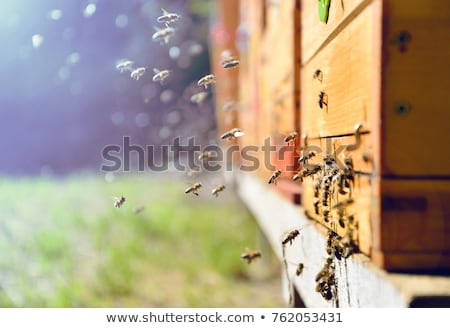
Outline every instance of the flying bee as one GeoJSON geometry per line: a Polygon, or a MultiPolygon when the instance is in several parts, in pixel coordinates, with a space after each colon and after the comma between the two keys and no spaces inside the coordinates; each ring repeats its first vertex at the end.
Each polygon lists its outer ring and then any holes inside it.
{"type": "Polygon", "coordinates": [[[250,264],[253,260],[261,257],[262,255],[260,251],[252,250],[246,248],[244,252],[241,254],[240,258],[244,260],[247,260],[247,263],[250,264]]]}
{"type": "Polygon", "coordinates": [[[178,21],[181,17],[181,15],[174,13],[170,13],[166,10],[163,8],[161,8],[162,12],[162,15],[157,18],[157,22],[162,23],[166,23],[164,24],[168,27],[170,23],[172,23],[178,21]]]}
{"type": "Polygon", "coordinates": [[[321,109],[328,106],[328,97],[326,93],[322,91],[320,91],[318,98],[318,104],[321,109]]]}
{"type": "Polygon", "coordinates": [[[221,57],[222,59],[220,63],[221,64],[223,68],[230,68],[239,66],[240,63],[238,59],[235,58],[232,54],[230,50],[225,50],[221,53],[221,57]]]}
{"type": "Polygon", "coordinates": [[[294,131],[294,132],[289,133],[284,139],[285,142],[289,144],[289,142],[295,140],[297,138],[298,134],[298,133],[294,131]]]}
{"type": "Polygon", "coordinates": [[[220,191],[221,193],[224,189],[225,191],[225,186],[223,185],[219,185],[212,189],[212,190],[211,194],[215,196],[216,197],[218,197],[220,191]]]}
{"type": "Polygon", "coordinates": [[[162,84],[165,79],[170,76],[170,71],[168,70],[163,70],[161,71],[155,68],[153,70],[154,74],[152,80],[154,82],[159,82],[162,84]]]}
{"type": "Polygon", "coordinates": [[[280,169],[276,169],[272,174],[269,179],[268,182],[268,184],[276,184],[276,180],[278,179],[282,172],[280,169]]]}
{"type": "Polygon", "coordinates": [[[210,151],[204,151],[198,156],[198,160],[207,160],[213,157],[214,156],[214,152],[210,151]]]}
{"type": "Polygon", "coordinates": [[[130,73],[133,69],[134,62],[130,60],[121,60],[123,61],[119,61],[116,66],[116,69],[120,71],[120,73],[127,72],[125,71],[130,71],[130,73]]]}
{"type": "Polygon", "coordinates": [[[200,86],[204,86],[205,89],[207,89],[210,84],[216,83],[215,76],[212,74],[208,74],[210,75],[206,75],[198,80],[197,85],[200,86]]]}
{"type": "Polygon", "coordinates": [[[192,95],[190,99],[191,102],[196,104],[199,105],[207,98],[208,94],[207,92],[201,91],[203,92],[199,92],[192,95]]]}
{"type": "Polygon", "coordinates": [[[143,76],[146,70],[146,68],[144,67],[139,67],[130,72],[131,79],[132,78],[136,80],[140,80],[138,79],[143,76]]]}
{"type": "Polygon", "coordinates": [[[141,206],[134,209],[134,211],[135,214],[138,214],[144,211],[145,209],[145,207],[143,206],[141,206]]]}
{"type": "Polygon", "coordinates": [[[175,29],[171,27],[167,26],[166,27],[161,29],[156,27],[155,28],[156,32],[152,35],[152,40],[155,41],[159,41],[161,45],[166,44],[170,41],[171,37],[174,35],[175,31],[175,29]]]}
{"type": "Polygon", "coordinates": [[[317,79],[318,81],[322,82],[323,78],[323,72],[319,69],[315,70],[315,71],[313,75],[313,79],[317,79]]]}
{"type": "Polygon", "coordinates": [[[285,246],[288,242],[291,246],[296,237],[300,235],[300,231],[299,229],[295,229],[291,231],[287,233],[287,234],[282,240],[282,245],[285,246]]]}
{"type": "Polygon", "coordinates": [[[312,151],[310,151],[305,155],[301,155],[303,156],[299,158],[298,163],[301,164],[306,164],[308,161],[310,159],[315,156],[316,156],[316,152],[312,151]]]}
{"type": "Polygon", "coordinates": [[[229,131],[228,131],[221,135],[221,139],[232,139],[243,136],[245,134],[241,129],[237,128],[234,128],[229,131]]]}
{"type": "Polygon", "coordinates": [[[202,187],[202,184],[198,182],[199,183],[195,183],[186,189],[185,192],[186,194],[191,193],[192,193],[197,196],[199,196],[198,190],[202,187]]]}
{"type": "Polygon", "coordinates": [[[114,199],[114,206],[115,208],[119,208],[124,204],[125,200],[126,200],[124,196],[119,196],[121,197],[116,197],[112,198],[114,199]]]}

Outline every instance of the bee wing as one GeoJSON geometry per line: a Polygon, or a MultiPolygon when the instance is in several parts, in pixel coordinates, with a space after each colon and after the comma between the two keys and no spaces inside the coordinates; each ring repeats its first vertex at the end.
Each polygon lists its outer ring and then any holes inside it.
{"type": "Polygon", "coordinates": [[[236,137],[240,137],[246,134],[242,131],[237,131],[233,134],[235,138],[236,137]]]}
{"type": "Polygon", "coordinates": [[[163,15],[167,15],[170,13],[168,11],[163,8],[161,8],[163,15]]]}
{"type": "Polygon", "coordinates": [[[156,74],[160,73],[160,70],[156,68],[153,68],[153,72],[156,74]]]}

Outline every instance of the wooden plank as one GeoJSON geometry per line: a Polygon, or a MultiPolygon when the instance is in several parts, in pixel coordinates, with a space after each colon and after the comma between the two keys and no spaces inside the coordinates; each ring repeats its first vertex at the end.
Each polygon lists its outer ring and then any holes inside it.
{"type": "Polygon", "coordinates": [[[301,79],[302,90],[301,95],[301,131],[311,137],[319,137],[343,135],[353,133],[355,124],[363,124],[363,131],[370,131],[372,120],[371,114],[374,94],[372,78],[372,67],[377,65],[379,59],[374,48],[374,43],[370,42],[379,23],[374,14],[374,5],[372,4],[367,7],[316,56],[302,68],[301,79]],[[320,108],[318,100],[321,92],[325,93],[324,100],[325,104],[320,108]],[[321,79],[314,78],[314,74],[318,69],[322,72],[321,79]]]}
{"type": "Polygon", "coordinates": [[[386,176],[450,176],[450,153],[442,149],[442,142],[448,139],[448,130],[450,119],[450,108],[447,100],[450,83],[450,66],[448,62],[450,55],[450,1],[388,1],[386,5],[384,33],[383,99],[383,123],[382,174],[386,176]],[[395,41],[401,31],[409,33],[411,39],[402,51],[395,41]]]}
{"type": "MultiPolygon", "coordinates": [[[[348,215],[353,215],[359,228],[354,228],[353,240],[364,254],[370,255],[372,244],[370,208],[371,204],[371,183],[370,176],[366,175],[359,175],[355,177],[355,182],[351,196],[354,202],[346,208],[345,218],[348,215]]],[[[344,237],[349,236],[349,226],[347,222],[344,228],[339,226],[338,219],[337,210],[331,208],[336,204],[346,201],[350,195],[340,195],[336,187],[331,189],[331,197],[328,202],[328,206],[324,207],[322,202],[323,198],[323,191],[319,191],[319,197],[315,197],[315,185],[319,181],[318,177],[304,179],[302,185],[302,204],[310,217],[344,237]],[[323,215],[324,209],[328,209],[331,213],[330,218],[330,222],[325,222],[323,215]],[[318,202],[318,215],[314,202],[318,202]]],[[[369,144],[369,135],[363,135],[362,138],[361,146],[354,151],[350,152],[342,150],[341,146],[348,145],[352,145],[355,140],[351,137],[325,138],[318,141],[317,139],[308,141],[308,149],[316,150],[317,154],[308,164],[323,163],[323,157],[327,154],[337,151],[336,158],[342,162],[337,165],[344,166],[342,154],[344,154],[352,156],[355,171],[370,173],[372,172],[372,162],[363,160],[363,154],[369,144]]]]}
{"type": "Polygon", "coordinates": [[[431,252],[450,252],[450,209],[450,180],[445,181],[433,180],[394,180],[382,179],[381,184],[382,199],[381,203],[382,215],[382,228],[379,248],[388,251],[431,252]]]}
{"type": "MultiPolygon", "coordinates": [[[[319,225],[312,224],[304,215],[303,207],[296,206],[282,198],[279,194],[258,180],[254,175],[235,171],[238,193],[255,217],[277,256],[282,262],[283,258],[281,243],[281,239],[284,233],[296,228],[303,227],[301,234],[286,250],[289,277],[307,307],[330,307],[335,306],[336,300],[327,302],[315,290],[315,277],[323,266],[326,241],[319,225]],[[305,266],[304,272],[299,276],[295,275],[296,265],[301,261],[305,266]]],[[[450,295],[450,277],[387,273],[382,270],[361,253],[342,261],[336,261],[337,297],[340,307],[407,307],[416,296],[423,296],[450,295]]],[[[282,291],[287,294],[287,287],[282,291]]]]}
{"type": "Polygon", "coordinates": [[[318,2],[309,0],[301,0],[301,18],[302,40],[301,52],[302,63],[308,62],[326,43],[347,26],[349,22],[363,10],[363,8],[369,4],[371,0],[349,0],[331,1],[329,12],[328,23],[320,22],[318,12],[318,2]]]}

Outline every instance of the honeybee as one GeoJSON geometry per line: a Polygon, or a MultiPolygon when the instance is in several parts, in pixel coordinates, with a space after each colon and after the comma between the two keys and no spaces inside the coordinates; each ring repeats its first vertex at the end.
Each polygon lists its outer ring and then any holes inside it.
{"type": "Polygon", "coordinates": [[[114,199],[114,206],[115,208],[119,208],[124,204],[125,200],[126,200],[124,196],[119,196],[121,197],[116,197],[112,198],[114,199]]]}
{"type": "Polygon", "coordinates": [[[199,196],[198,190],[202,187],[202,184],[198,182],[199,183],[195,183],[186,189],[185,192],[186,194],[191,193],[192,193],[197,196],[199,196]]]}
{"type": "Polygon", "coordinates": [[[296,237],[300,235],[300,231],[299,229],[295,229],[291,231],[282,239],[282,245],[285,246],[288,242],[291,246],[296,237]]]}
{"type": "Polygon", "coordinates": [[[241,129],[237,128],[234,128],[229,131],[228,131],[221,135],[221,139],[231,139],[243,136],[245,134],[241,129]]]}
{"type": "Polygon", "coordinates": [[[302,273],[304,269],[304,265],[303,263],[299,263],[296,269],[296,276],[300,276],[302,273]]]}
{"type": "Polygon", "coordinates": [[[206,98],[208,95],[208,93],[203,91],[201,92],[196,93],[191,96],[190,101],[198,105],[202,103],[206,98]]]}
{"type": "Polygon", "coordinates": [[[292,177],[293,181],[301,180],[299,181],[303,182],[303,178],[306,176],[304,176],[305,170],[302,170],[298,172],[292,177]]]}
{"type": "Polygon", "coordinates": [[[295,140],[297,138],[298,134],[298,133],[294,131],[294,132],[289,133],[284,139],[285,142],[288,143],[291,141],[295,140]]]}
{"type": "Polygon", "coordinates": [[[204,86],[205,89],[207,89],[210,84],[216,83],[215,76],[213,74],[209,74],[199,79],[197,83],[198,86],[204,86]]]}
{"type": "Polygon", "coordinates": [[[315,71],[313,75],[313,79],[317,79],[318,81],[322,82],[323,78],[323,72],[319,69],[315,70],[315,71]]]}
{"type": "Polygon", "coordinates": [[[223,185],[219,185],[214,188],[213,188],[211,193],[216,197],[218,197],[220,191],[221,192],[227,188],[223,185]]]}
{"type": "Polygon", "coordinates": [[[351,198],[350,198],[343,201],[336,203],[331,207],[334,209],[344,209],[348,206],[354,203],[354,200],[351,198]]]}
{"type": "Polygon", "coordinates": [[[332,258],[327,258],[323,268],[317,274],[315,279],[317,283],[316,288],[316,292],[320,293],[322,297],[326,300],[331,300],[333,296],[333,291],[336,287],[335,274],[335,269],[332,263],[332,258]]]}
{"type": "Polygon", "coordinates": [[[143,76],[146,70],[146,68],[144,67],[139,67],[130,72],[131,79],[132,78],[136,80],[139,80],[140,77],[143,76]]]}
{"type": "MultiPolygon", "coordinates": [[[[327,223],[331,222],[330,221],[330,211],[328,209],[324,209],[326,210],[323,210],[322,214],[323,216],[323,220],[327,223]]],[[[323,205],[323,202],[322,203],[323,205]]]]}
{"type": "Polygon", "coordinates": [[[134,62],[130,60],[121,60],[123,61],[119,61],[116,66],[116,69],[120,71],[120,73],[127,72],[125,71],[130,71],[130,73],[133,69],[134,62]]]}
{"type": "Polygon", "coordinates": [[[163,70],[161,71],[155,68],[153,70],[154,74],[152,80],[154,82],[159,82],[162,84],[165,79],[170,75],[170,71],[168,70],[163,70]]]}
{"type": "Polygon", "coordinates": [[[135,214],[138,214],[144,211],[145,209],[145,207],[143,206],[141,206],[134,209],[134,211],[135,214]]]}
{"type": "Polygon", "coordinates": [[[320,202],[319,200],[315,200],[313,204],[314,206],[315,214],[318,215],[320,214],[319,207],[320,202]]]}
{"type": "Polygon", "coordinates": [[[174,13],[170,13],[163,8],[161,8],[162,12],[162,15],[157,18],[157,22],[162,23],[166,23],[164,24],[168,27],[170,23],[178,21],[181,17],[181,15],[174,13]]]}
{"type": "Polygon", "coordinates": [[[314,198],[318,198],[320,193],[321,183],[320,181],[317,181],[314,186],[314,198]]]}
{"type": "Polygon", "coordinates": [[[268,182],[268,184],[276,184],[276,180],[278,179],[282,172],[280,169],[276,169],[272,174],[269,179],[268,182]]]}
{"type": "Polygon", "coordinates": [[[327,107],[328,103],[328,97],[325,92],[321,91],[320,92],[318,98],[318,104],[321,109],[324,107],[327,107]]]}
{"type": "Polygon", "coordinates": [[[228,102],[224,104],[222,108],[224,112],[226,112],[230,110],[235,106],[236,106],[236,102],[234,101],[228,101],[228,102]]]}
{"type": "Polygon", "coordinates": [[[310,159],[315,156],[316,156],[316,152],[312,151],[310,151],[305,155],[301,155],[303,156],[299,158],[298,163],[301,164],[306,164],[308,161],[310,159]]]}
{"type": "Polygon", "coordinates": [[[155,41],[159,41],[161,45],[162,44],[167,44],[170,40],[170,38],[174,35],[175,31],[175,29],[171,27],[167,26],[166,27],[162,29],[155,27],[156,32],[152,35],[152,40],[155,41]]]}
{"type": "Polygon", "coordinates": [[[246,248],[244,252],[241,254],[240,258],[244,260],[247,260],[247,263],[250,264],[254,259],[259,258],[262,256],[261,251],[251,250],[247,248],[246,248]]]}
{"type": "Polygon", "coordinates": [[[223,68],[228,68],[237,67],[240,63],[238,59],[237,59],[232,55],[230,50],[224,50],[221,55],[222,59],[220,63],[221,64],[223,68]]]}
{"type": "Polygon", "coordinates": [[[204,151],[198,156],[198,160],[207,160],[212,157],[213,157],[214,153],[211,151],[204,151]]]}

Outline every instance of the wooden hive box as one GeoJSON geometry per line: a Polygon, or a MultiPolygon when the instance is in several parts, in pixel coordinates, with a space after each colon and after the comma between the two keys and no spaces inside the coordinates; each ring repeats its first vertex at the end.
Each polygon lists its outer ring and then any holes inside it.
{"type": "Polygon", "coordinates": [[[300,128],[310,149],[317,153],[308,164],[324,163],[324,157],[333,157],[345,169],[344,156],[352,157],[355,180],[346,194],[338,192],[337,177],[333,180],[331,195],[323,200],[323,186],[317,177],[303,179],[303,203],[308,215],[338,232],[341,236],[348,236],[350,225],[352,237],[362,252],[368,255],[381,267],[394,271],[435,271],[450,270],[450,154],[445,151],[446,130],[450,121],[450,109],[446,97],[450,84],[450,2],[438,0],[425,1],[367,0],[331,0],[327,23],[320,21],[317,1],[301,0],[301,119],[300,128]],[[350,198],[354,201],[338,214],[338,209],[350,198]],[[351,226],[345,218],[352,214],[356,222],[351,226]],[[339,216],[344,216],[343,227],[337,224],[339,216]]]}

